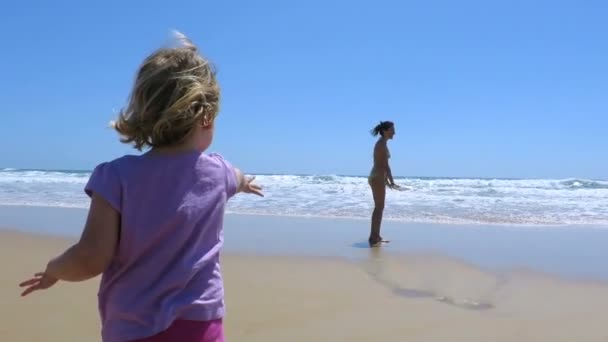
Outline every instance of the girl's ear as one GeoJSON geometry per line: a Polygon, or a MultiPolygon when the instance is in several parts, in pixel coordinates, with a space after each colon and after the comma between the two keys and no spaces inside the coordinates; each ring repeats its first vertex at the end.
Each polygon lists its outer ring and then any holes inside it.
{"type": "Polygon", "coordinates": [[[203,129],[212,129],[214,125],[214,121],[213,119],[209,119],[208,116],[205,115],[201,121],[201,125],[203,129]]]}
{"type": "Polygon", "coordinates": [[[209,128],[213,126],[213,119],[210,119],[208,115],[205,114],[202,118],[200,123],[203,128],[205,129],[209,128]]]}

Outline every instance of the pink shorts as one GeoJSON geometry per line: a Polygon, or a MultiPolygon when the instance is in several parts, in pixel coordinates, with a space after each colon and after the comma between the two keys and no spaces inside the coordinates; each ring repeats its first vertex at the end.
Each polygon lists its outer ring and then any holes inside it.
{"type": "Polygon", "coordinates": [[[153,336],[142,339],[130,341],[133,342],[171,342],[175,341],[184,342],[224,342],[224,337],[222,319],[208,321],[176,320],[169,328],[162,332],[153,336]]]}

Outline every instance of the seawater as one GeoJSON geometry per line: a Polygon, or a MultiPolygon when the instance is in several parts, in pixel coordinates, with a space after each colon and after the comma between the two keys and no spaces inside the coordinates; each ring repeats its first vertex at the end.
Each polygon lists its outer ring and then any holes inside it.
{"type": "MultiPolygon", "coordinates": [[[[384,218],[397,221],[454,224],[558,225],[585,225],[608,226],[608,181],[583,179],[486,179],[464,178],[397,177],[396,181],[410,189],[405,191],[388,191],[384,218]]],[[[265,197],[237,196],[229,202],[228,210],[233,213],[294,216],[335,217],[368,219],[373,208],[373,201],[366,177],[331,175],[257,175],[256,180],[264,186],[265,197]]],[[[75,171],[0,169],[0,205],[88,208],[89,200],[83,190],[91,171],[75,171]]]]}

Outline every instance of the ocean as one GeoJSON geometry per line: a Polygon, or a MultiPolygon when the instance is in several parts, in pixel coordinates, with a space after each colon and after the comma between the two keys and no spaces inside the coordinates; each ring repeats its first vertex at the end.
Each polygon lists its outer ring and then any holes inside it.
{"type": "MultiPolygon", "coordinates": [[[[384,219],[409,222],[452,224],[479,224],[537,226],[588,225],[608,227],[608,181],[581,179],[487,179],[463,178],[396,177],[396,183],[410,187],[405,191],[388,191],[384,219]]],[[[369,219],[374,205],[366,177],[330,175],[257,175],[256,179],[264,187],[265,199],[242,194],[229,201],[228,212],[235,213],[269,215],[354,218],[369,219]]],[[[25,170],[0,168],[0,205],[88,208],[89,200],[82,190],[91,174],[87,171],[25,170]]]]}

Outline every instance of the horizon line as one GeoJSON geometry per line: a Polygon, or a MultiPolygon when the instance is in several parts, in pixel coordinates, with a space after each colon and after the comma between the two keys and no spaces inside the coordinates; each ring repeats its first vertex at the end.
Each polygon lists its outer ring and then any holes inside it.
{"type": "MultiPolygon", "coordinates": [[[[524,178],[518,177],[504,177],[482,176],[421,176],[408,175],[404,176],[394,176],[395,179],[444,179],[483,180],[557,180],[561,181],[566,180],[579,180],[602,181],[608,181],[608,179],[590,178],[573,176],[562,178],[556,178],[528,177],[524,178]]],[[[245,172],[249,175],[268,176],[306,176],[327,177],[331,176],[340,177],[349,177],[364,178],[368,175],[337,174],[303,173],[283,173],[245,172]]],[[[94,170],[80,169],[54,169],[32,168],[23,168],[1,167],[0,172],[15,171],[28,171],[49,172],[72,173],[90,173],[94,170]]]]}

